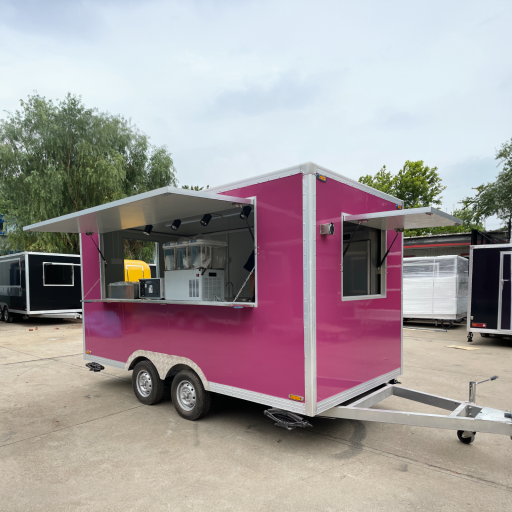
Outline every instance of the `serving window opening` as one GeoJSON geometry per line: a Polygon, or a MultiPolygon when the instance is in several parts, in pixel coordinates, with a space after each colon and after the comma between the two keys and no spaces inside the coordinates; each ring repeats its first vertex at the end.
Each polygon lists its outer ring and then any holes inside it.
{"type": "Polygon", "coordinates": [[[74,264],[43,262],[43,286],[74,286],[74,264]]]}
{"type": "Polygon", "coordinates": [[[104,283],[102,290],[102,299],[131,300],[141,300],[150,299],[173,303],[213,305],[256,306],[255,206],[227,204],[226,210],[181,218],[171,218],[163,223],[103,234],[100,239],[107,264],[103,265],[104,283]],[[151,268],[151,276],[147,276],[147,267],[151,268]],[[151,287],[151,295],[145,292],[151,287]]]}
{"type": "Polygon", "coordinates": [[[385,278],[384,243],[386,232],[366,226],[362,223],[343,222],[342,263],[342,300],[352,300],[366,298],[375,298],[385,296],[385,278]]]}

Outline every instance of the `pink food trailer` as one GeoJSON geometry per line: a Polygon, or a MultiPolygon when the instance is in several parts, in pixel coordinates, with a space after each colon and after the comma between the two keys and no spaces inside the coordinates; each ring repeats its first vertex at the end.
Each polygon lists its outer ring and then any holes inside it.
{"type": "Polygon", "coordinates": [[[150,405],[159,402],[168,390],[179,415],[195,421],[207,413],[212,393],[227,395],[269,406],[265,414],[286,429],[309,426],[307,418],[322,416],[454,429],[463,443],[473,442],[476,431],[512,435],[512,421],[507,412],[476,406],[476,382],[470,383],[470,400],[452,400],[401,387],[396,380],[403,372],[402,305],[403,229],[460,224],[459,220],[432,207],[403,210],[403,201],[314,164],[308,163],[199,192],[166,187],[25,227],[31,231],[80,233],[81,245],[84,335],[84,357],[91,370],[100,371],[106,366],[132,371],[133,389],[140,402],[150,405]],[[136,283],[124,282],[124,240],[137,240],[155,244],[156,277],[136,283]],[[391,395],[447,409],[447,415],[421,414],[371,408],[391,395]]]}

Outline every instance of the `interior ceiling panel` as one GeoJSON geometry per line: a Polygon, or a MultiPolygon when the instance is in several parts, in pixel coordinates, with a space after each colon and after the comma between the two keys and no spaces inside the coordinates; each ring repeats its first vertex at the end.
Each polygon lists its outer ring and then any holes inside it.
{"type": "Polygon", "coordinates": [[[90,232],[95,233],[104,233],[153,225],[163,225],[178,218],[182,219],[197,216],[201,216],[206,213],[217,213],[233,207],[233,203],[238,204],[251,204],[253,200],[200,191],[200,192],[165,187],[147,193],[134,196],[67,215],[48,220],[24,227],[25,231],[80,233],[90,232]]]}

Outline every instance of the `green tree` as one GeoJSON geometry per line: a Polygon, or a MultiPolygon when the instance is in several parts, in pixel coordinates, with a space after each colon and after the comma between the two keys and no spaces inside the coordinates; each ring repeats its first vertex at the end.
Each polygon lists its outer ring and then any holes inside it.
{"type": "Polygon", "coordinates": [[[485,218],[495,215],[506,224],[509,241],[511,237],[512,211],[512,139],[508,142],[503,144],[496,154],[496,159],[503,168],[498,175],[494,182],[476,187],[477,193],[472,197],[466,197],[462,202],[465,208],[471,212],[473,222],[479,223],[485,218]]]}
{"type": "MultiPolygon", "coordinates": [[[[395,176],[383,166],[374,176],[368,175],[359,178],[359,182],[380,190],[404,201],[404,208],[413,208],[429,206],[438,206],[442,204],[442,191],[446,189],[438,172],[438,168],[425,166],[423,161],[412,161],[408,160],[395,176]]],[[[469,229],[470,221],[466,222],[460,226],[412,230],[406,230],[406,236],[418,236],[431,233],[436,234],[454,232],[464,232],[469,229]]],[[[463,220],[468,218],[468,212],[460,210],[458,212],[463,220]]]]}
{"type": "MultiPolygon", "coordinates": [[[[200,191],[204,189],[206,187],[200,187],[196,185],[196,186],[183,185],[182,188],[183,189],[194,191],[200,191]]],[[[207,184],[206,189],[209,189],[209,185],[208,186],[207,184]]]]}
{"type": "Polygon", "coordinates": [[[437,171],[437,167],[431,167],[425,166],[423,161],[406,161],[402,169],[400,169],[396,175],[392,175],[384,166],[375,176],[367,175],[359,178],[359,182],[365,184],[401,199],[404,201],[404,208],[411,208],[438,205],[442,205],[442,198],[440,194],[447,188],[442,185],[442,180],[437,171]]]}
{"type": "Polygon", "coordinates": [[[124,258],[130,260],[141,260],[147,263],[154,263],[156,251],[155,242],[131,239],[124,239],[124,258]]]}
{"type": "Polygon", "coordinates": [[[0,120],[0,210],[4,213],[11,229],[6,248],[50,252],[77,253],[79,249],[77,234],[31,233],[23,232],[23,226],[88,208],[167,185],[177,185],[173,161],[168,149],[151,145],[147,136],[125,118],[85,107],[81,98],[70,94],[57,103],[36,94],[21,102],[21,109],[7,115],[7,120],[0,120]]]}

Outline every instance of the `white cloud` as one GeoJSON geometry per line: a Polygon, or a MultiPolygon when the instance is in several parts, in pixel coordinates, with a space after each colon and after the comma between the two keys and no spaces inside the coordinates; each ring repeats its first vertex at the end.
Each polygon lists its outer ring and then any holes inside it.
{"type": "Polygon", "coordinates": [[[354,178],[378,171],[383,164],[394,172],[407,160],[424,160],[427,165],[437,166],[449,189],[444,193],[447,207],[468,190],[495,177],[494,149],[510,137],[512,62],[510,26],[512,3],[505,1],[320,1],[235,1],[229,0],[163,1],[0,1],[0,103],[3,110],[16,110],[18,101],[34,91],[54,99],[63,97],[68,91],[82,95],[87,105],[128,116],[158,144],[166,144],[173,152],[181,183],[213,185],[311,160],[354,178]]]}

